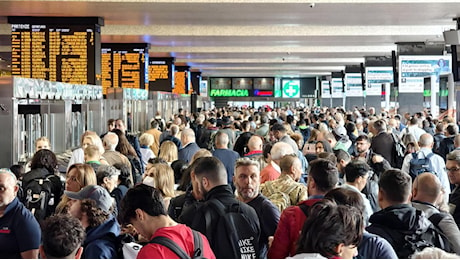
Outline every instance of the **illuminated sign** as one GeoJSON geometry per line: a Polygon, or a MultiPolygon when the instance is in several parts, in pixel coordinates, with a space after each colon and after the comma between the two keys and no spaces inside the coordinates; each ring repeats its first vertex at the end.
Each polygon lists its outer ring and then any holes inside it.
{"type": "Polygon", "coordinates": [[[174,85],[173,78],[174,80],[174,72],[175,68],[174,63],[174,58],[165,58],[149,57],[149,90],[157,91],[161,91],[172,92],[174,85]]]}
{"type": "Polygon", "coordinates": [[[103,93],[107,94],[107,88],[113,87],[145,89],[147,87],[148,79],[146,76],[146,64],[148,64],[148,44],[144,43],[103,43],[102,46],[101,62],[102,70],[102,79],[103,93]]]}
{"type": "Polygon", "coordinates": [[[300,96],[300,80],[283,80],[282,85],[282,97],[285,98],[299,98],[300,96]]]}
{"type": "Polygon", "coordinates": [[[210,92],[210,96],[213,97],[248,97],[249,95],[249,90],[245,89],[212,89],[210,92]]]}
{"type": "Polygon", "coordinates": [[[191,94],[193,90],[191,86],[190,77],[190,73],[189,69],[191,69],[187,66],[175,66],[176,70],[174,73],[174,87],[172,91],[173,93],[178,94],[191,94]]]}
{"type": "Polygon", "coordinates": [[[253,91],[254,95],[255,96],[268,97],[272,97],[273,95],[273,91],[263,90],[259,90],[257,89],[253,91]]]}
{"type": "Polygon", "coordinates": [[[98,17],[8,17],[8,21],[11,25],[12,71],[12,76],[17,76],[76,84],[100,84],[100,26],[103,25],[103,19],[98,17]]]}

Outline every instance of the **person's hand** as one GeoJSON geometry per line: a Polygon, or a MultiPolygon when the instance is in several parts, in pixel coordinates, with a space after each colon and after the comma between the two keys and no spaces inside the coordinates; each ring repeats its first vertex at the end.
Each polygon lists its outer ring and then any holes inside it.
{"type": "Polygon", "coordinates": [[[382,156],[378,155],[374,155],[372,159],[372,162],[375,163],[379,163],[383,162],[383,158],[384,159],[382,156]]]}
{"type": "Polygon", "coordinates": [[[272,245],[274,238],[274,236],[269,236],[268,239],[268,247],[269,249],[272,245]]]}

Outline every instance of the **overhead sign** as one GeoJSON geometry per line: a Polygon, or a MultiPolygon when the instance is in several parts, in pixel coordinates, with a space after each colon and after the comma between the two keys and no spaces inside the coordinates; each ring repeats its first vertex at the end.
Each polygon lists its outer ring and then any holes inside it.
{"type": "Polygon", "coordinates": [[[393,68],[391,67],[366,67],[366,95],[369,96],[380,96],[382,91],[382,84],[388,83],[392,83],[393,81],[393,68]]]}
{"type": "Polygon", "coordinates": [[[439,56],[421,56],[399,56],[399,93],[423,93],[424,87],[424,77],[428,77],[433,75],[437,75],[437,84],[439,84],[439,76],[445,74],[451,73],[451,57],[439,55],[439,56]]]}
{"type": "Polygon", "coordinates": [[[249,90],[245,89],[211,89],[210,93],[210,97],[248,97],[249,95],[249,90]]]}
{"type": "Polygon", "coordinates": [[[330,82],[325,80],[321,81],[321,98],[331,98],[330,82]]]}
{"type": "Polygon", "coordinates": [[[282,97],[285,98],[300,98],[300,80],[289,80],[283,79],[282,84],[282,97]]]}
{"type": "Polygon", "coordinates": [[[331,95],[332,98],[343,98],[343,88],[342,79],[340,78],[332,78],[331,81],[332,94],[331,95]]]}
{"type": "Polygon", "coordinates": [[[11,25],[11,72],[13,76],[17,76],[76,84],[101,84],[101,72],[100,57],[101,53],[100,32],[100,28],[104,23],[103,19],[98,17],[8,17],[8,21],[11,25]]]}
{"type": "Polygon", "coordinates": [[[362,78],[360,73],[346,73],[345,76],[346,96],[349,97],[361,97],[363,96],[362,83],[362,78]]]}

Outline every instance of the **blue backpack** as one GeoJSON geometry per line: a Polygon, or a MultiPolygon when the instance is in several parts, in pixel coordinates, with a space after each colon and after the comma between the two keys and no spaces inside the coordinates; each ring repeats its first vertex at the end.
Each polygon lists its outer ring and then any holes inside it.
{"type": "Polygon", "coordinates": [[[422,158],[418,158],[418,153],[414,152],[416,153],[412,153],[412,160],[411,158],[410,164],[409,173],[413,180],[419,175],[426,172],[430,172],[436,175],[436,172],[435,172],[431,162],[431,158],[434,154],[433,153],[429,153],[426,157],[422,158]]]}

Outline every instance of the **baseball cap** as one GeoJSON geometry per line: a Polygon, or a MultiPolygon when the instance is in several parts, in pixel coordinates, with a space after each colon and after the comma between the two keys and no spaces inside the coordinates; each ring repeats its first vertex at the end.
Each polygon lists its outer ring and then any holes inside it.
{"type": "Polygon", "coordinates": [[[65,195],[66,195],[71,199],[77,200],[90,199],[95,201],[98,208],[102,209],[105,213],[110,213],[110,209],[113,204],[113,200],[112,198],[106,189],[100,186],[96,185],[89,185],[77,192],[65,191],[64,190],[65,195]]]}
{"type": "Polygon", "coordinates": [[[347,131],[346,131],[345,127],[341,126],[336,127],[333,131],[335,135],[336,134],[338,136],[345,136],[347,135],[347,131]]]}

